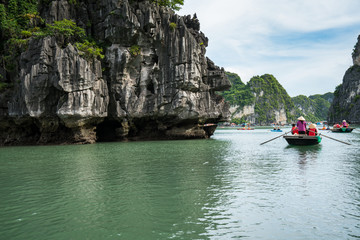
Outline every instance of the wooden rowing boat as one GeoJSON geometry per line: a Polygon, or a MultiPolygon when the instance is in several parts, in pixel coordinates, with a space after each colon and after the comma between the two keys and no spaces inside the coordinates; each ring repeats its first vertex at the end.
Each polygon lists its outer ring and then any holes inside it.
{"type": "Polygon", "coordinates": [[[316,136],[300,135],[286,135],[284,136],[283,136],[288,143],[288,144],[293,145],[315,145],[320,143],[322,139],[320,136],[316,136]]]}
{"type": "Polygon", "coordinates": [[[332,132],[343,133],[348,133],[352,132],[353,129],[354,129],[356,128],[351,128],[349,127],[347,128],[332,128],[331,130],[332,132]]]}

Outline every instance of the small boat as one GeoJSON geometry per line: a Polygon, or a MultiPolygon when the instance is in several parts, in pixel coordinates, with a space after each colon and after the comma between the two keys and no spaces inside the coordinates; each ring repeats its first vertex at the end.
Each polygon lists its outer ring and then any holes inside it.
{"type": "Polygon", "coordinates": [[[345,133],[349,133],[353,131],[353,129],[354,129],[356,128],[352,128],[348,127],[349,128],[332,128],[331,130],[332,132],[345,133]]]}
{"type": "Polygon", "coordinates": [[[319,135],[317,136],[299,135],[286,135],[284,136],[283,136],[288,143],[288,144],[293,145],[315,145],[320,143],[322,139],[319,135]]]}
{"type": "Polygon", "coordinates": [[[282,132],[282,130],[280,129],[273,130],[275,129],[271,130],[271,132],[282,132]]]}
{"type": "Polygon", "coordinates": [[[254,128],[239,128],[236,130],[254,130],[254,128]]]}

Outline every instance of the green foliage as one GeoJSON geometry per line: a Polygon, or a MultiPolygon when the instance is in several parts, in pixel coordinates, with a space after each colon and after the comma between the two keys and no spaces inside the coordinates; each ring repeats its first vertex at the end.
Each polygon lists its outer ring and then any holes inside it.
{"type": "Polygon", "coordinates": [[[241,118],[233,118],[232,117],[231,122],[236,124],[239,125],[240,125],[247,122],[247,120],[243,117],[241,118]]]}
{"type": "Polygon", "coordinates": [[[77,26],[75,22],[71,20],[65,19],[64,19],[60,21],[56,21],[52,24],[47,24],[45,28],[40,31],[35,33],[36,36],[41,37],[52,36],[60,38],[63,37],[65,38],[65,42],[72,41],[79,41],[84,39],[86,35],[85,30],[77,26]]]}
{"type": "Polygon", "coordinates": [[[32,32],[31,31],[23,30],[22,29],[21,33],[20,33],[22,38],[30,38],[32,36],[32,32]]]}
{"type": "Polygon", "coordinates": [[[297,115],[301,115],[304,116],[307,121],[316,122],[324,120],[326,120],[328,116],[329,109],[331,105],[331,103],[334,97],[334,93],[327,93],[322,95],[318,94],[307,97],[303,95],[300,95],[293,98],[292,99],[296,107],[296,111],[297,115]]]}
{"type": "Polygon", "coordinates": [[[75,43],[75,44],[79,51],[81,51],[83,56],[87,59],[89,60],[90,59],[99,57],[101,59],[105,58],[104,57],[103,53],[102,55],[103,49],[98,47],[95,42],[90,42],[87,40],[86,40],[82,43],[78,43],[80,42],[75,43]]]}
{"type": "Polygon", "coordinates": [[[85,30],[77,26],[75,22],[71,20],[65,19],[60,21],[56,21],[52,24],[47,24],[45,28],[40,31],[34,33],[35,36],[40,37],[53,36],[57,38],[64,38],[65,44],[69,42],[75,42],[75,45],[81,53],[81,54],[85,59],[89,60],[93,58],[98,58],[103,59],[104,57],[103,53],[103,49],[97,46],[97,45],[94,41],[90,41],[86,39],[86,35],[85,30]]]}
{"type": "MultiPolygon", "coordinates": [[[[44,4],[44,1],[32,0],[10,0],[5,4],[0,4],[0,28],[1,32],[0,37],[0,66],[9,72],[16,71],[17,59],[20,54],[27,49],[29,41],[31,37],[43,37],[50,36],[54,37],[65,45],[70,42],[75,44],[82,53],[85,58],[97,57],[104,58],[101,48],[96,45],[93,41],[89,41],[86,37],[85,30],[77,26],[74,21],[66,19],[60,21],[56,21],[52,24],[43,25],[44,21],[40,18],[37,12],[37,8],[38,4],[44,4]]],[[[68,0],[72,4],[76,4],[79,2],[75,0],[68,0]]]]}
{"type": "Polygon", "coordinates": [[[173,31],[177,28],[177,24],[173,22],[172,21],[169,25],[170,29],[173,31]]]}
{"type": "Polygon", "coordinates": [[[181,8],[180,6],[184,5],[184,0],[151,0],[152,2],[158,4],[156,5],[168,7],[174,10],[180,10],[181,8]]]}
{"type": "Polygon", "coordinates": [[[236,74],[234,73],[226,72],[226,74],[228,78],[232,85],[231,89],[227,91],[221,92],[219,94],[224,97],[226,101],[227,101],[232,105],[243,106],[252,104],[254,100],[254,96],[250,88],[242,82],[240,77],[236,74]]]}
{"type": "Polygon", "coordinates": [[[134,45],[130,47],[130,53],[132,56],[136,56],[140,54],[141,51],[140,46],[136,45],[134,45]]]}
{"type": "Polygon", "coordinates": [[[7,87],[8,89],[8,84],[6,83],[0,82],[0,92],[6,89],[7,87]]]}
{"type": "Polygon", "coordinates": [[[256,76],[251,79],[248,84],[256,96],[255,107],[255,113],[260,124],[261,123],[269,123],[275,121],[275,116],[273,112],[278,110],[284,107],[287,118],[291,120],[294,116],[290,113],[294,108],[294,104],[289,96],[286,91],[273,75],[266,74],[261,76],[256,76]]]}
{"type": "Polygon", "coordinates": [[[16,59],[20,54],[23,51],[27,48],[29,39],[31,36],[31,29],[34,28],[34,18],[39,19],[37,12],[37,8],[38,0],[10,0],[5,4],[0,4],[0,28],[1,32],[0,37],[0,52],[2,53],[0,57],[0,63],[3,68],[8,71],[14,71],[16,67],[16,59]]]}
{"type": "Polygon", "coordinates": [[[360,100],[360,95],[356,95],[353,101],[354,102],[356,102],[360,100]]]}
{"type": "Polygon", "coordinates": [[[335,98],[336,97],[339,97],[339,94],[342,87],[342,84],[338,84],[340,85],[336,86],[334,93],[335,98]]]}

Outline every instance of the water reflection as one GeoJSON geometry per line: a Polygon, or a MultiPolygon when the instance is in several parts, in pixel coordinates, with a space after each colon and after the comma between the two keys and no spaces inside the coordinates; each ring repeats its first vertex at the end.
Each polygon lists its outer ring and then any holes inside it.
{"type": "Polygon", "coordinates": [[[312,161],[317,159],[318,158],[318,154],[320,153],[322,149],[322,145],[318,144],[317,145],[307,146],[302,146],[288,145],[285,149],[285,150],[290,151],[292,151],[292,154],[296,154],[298,157],[298,164],[303,165],[305,165],[308,161],[312,161]]]}

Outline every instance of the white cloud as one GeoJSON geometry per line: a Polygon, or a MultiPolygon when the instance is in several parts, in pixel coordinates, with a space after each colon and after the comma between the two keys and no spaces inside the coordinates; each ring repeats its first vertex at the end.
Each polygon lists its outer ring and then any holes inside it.
{"type": "Polygon", "coordinates": [[[342,78],[347,68],[352,64],[351,53],[353,47],[356,42],[360,29],[355,27],[360,25],[360,15],[358,11],[360,7],[360,0],[346,0],[342,1],[334,0],[296,0],[292,1],[284,0],[224,0],[220,2],[213,0],[185,0],[185,4],[179,14],[184,15],[196,13],[200,21],[201,29],[209,39],[209,45],[207,49],[207,55],[218,65],[229,71],[236,72],[245,82],[255,75],[261,75],[266,73],[273,74],[285,88],[291,96],[302,94],[307,95],[334,91],[335,87],[342,82],[342,78]]]}

